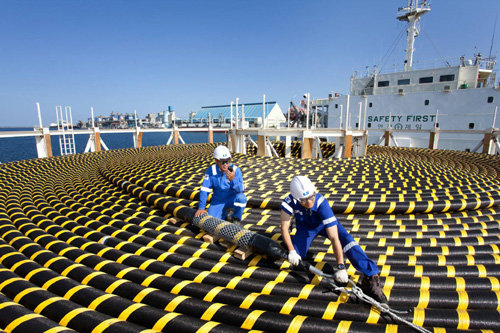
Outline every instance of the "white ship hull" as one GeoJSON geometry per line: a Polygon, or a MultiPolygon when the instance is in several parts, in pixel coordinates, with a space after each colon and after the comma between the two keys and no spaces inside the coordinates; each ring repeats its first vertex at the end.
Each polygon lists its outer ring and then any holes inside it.
{"type": "Polygon", "coordinates": [[[500,90],[493,88],[478,88],[476,89],[459,89],[448,92],[438,91],[417,92],[398,95],[342,96],[331,98],[328,103],[328,128],[345,128],[347,104],[349,98],[349,119],[347,127],[352,129],[363,128],[367,129],[369,134],[369,144],[378,144],[383,131],[390,128],[394,129],[393,135],[399,146],[428,148],[430,132],[435,126],[441,130],[467,131],[470,133],[440,133],[438,149],[471,150],[483,139],[484,135],[475,133],[476,131],[499,127],[500,119],[495,120],[495,112],[498,108],[500,100],[500,90]]]}

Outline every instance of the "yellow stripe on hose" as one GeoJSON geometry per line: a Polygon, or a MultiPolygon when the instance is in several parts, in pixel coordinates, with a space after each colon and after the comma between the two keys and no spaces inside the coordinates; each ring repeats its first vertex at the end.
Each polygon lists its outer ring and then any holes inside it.
{"type": "Polygon", "coordinates": [[[221,307],[226,306],[225,304],[219,303],[213,303],[215,304],[210,305],[210,307],[205,311],[201,317],[201,319],[206,321],[210,321],[212,318],[221,307]]]}
{"type": "Polygon", "coordinates": [[[470,323],[470,318],[468,312],[462,309],[458,309],[457,311],[458,315],[458,324],[457,329],[461,330],[459,329],[465,330],[469,329],[470,323]]]}
{"type": "Polygon", "coordinates": [[[299,299],[300,298],[294,297],[292,297],[288,299],[282,307],[279,313],[284,314],[290,314],[293,308],[299,299]]]}
{"type": "Polygon", "coordinates": [[[176,307],[185,300],[190,298],[192,297],[182,295],[176,297],[168,303],[166,307],[165,306],[165,311],[172,312],[174,312],[176,307]]]}
{"type": "Polygon", "coordinates": [[[153,327],[153,330],[159,331],[163,331],[164,328],[168,323],[179,315],[178,313],[169,313],[167,314],[157,321],[153,327]]]}
{"type": "Polygon", "coordinates": [[[137,303],[131,305],[121,312],[118,318],[124,321],[126,321],[131,314],[138,309],[146,306],[145,304],[137,303]]]}
{"type": "Polygon", "coordinates": [[[196,331],[196,333],[207,333],[212,331],[212,329],[221,324],[217,323],[218,322],[208,322],[205,324],[196,331]]]}
{"type": "Polygon", "coordinates": [[[249,309],[250,307],[257,297],[261,295],[260,293],[252,293],[248,295],[240,305],[239,307],[245,309],[249,309]]]}
{"type": "Polygon", "coordinates": [[[80,314],[86,312],[92,312],[92,310],[85,308],[78,308],[76,309],[75,309],[66,314],[59,322],[62,326],[68,326],[68,323],[74,318],[80,314]]]}
{"type": "Polygon", "coordinates": [[[8,325],[5,327],[5,331],[7,332],[11,332],[17,328],[20,325],[30,320],[37,318],[42,318],[44,317],[38,314],[26,314],[28,315],[24,315],[14,320],[8,325]]]}
{"type": "Polygon", "coordinates": [[[92,333],[101,333],[114,324],[120,322],[122,322],[122,320],[114,318],[110,318],[102,322],[98,325],[92,330],[92,333]]]}
{"type": "Polygon", "coordinates": [[[259,310],[254,310],[248,315],[241,327],[241,328],[249,330],[252,329],[253,326],[262,313],[266,312],[265,311],[259,310]]]}

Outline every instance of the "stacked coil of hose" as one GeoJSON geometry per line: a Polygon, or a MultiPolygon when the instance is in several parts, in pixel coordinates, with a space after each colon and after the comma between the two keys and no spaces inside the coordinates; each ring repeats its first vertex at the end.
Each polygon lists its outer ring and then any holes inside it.
{"type": "MultiPolygon", "coordinates": [[[[203,222],[192,224],[204,171],[213,163],[211,143],[127,149],[0,164],[0,329],[9,332],[149,332],[178,330],[184,332],[288,331],[293,332],[404,332],[412,329],[394,322],[366,305],[328,291],[321,278],[257,252],[242,261],[231,255],[234,248],[252,243],[253,234],[280,243],[279,205],[288,192],[291,179],[296,175],[307,175],[329,202],[340,221],[379,266],[383,288],[392,308],[413,310],[403,316],[406,320],[435,332],[480,331],[500,331],[500,228],[498,206],[500,198],[500,157],[481,154],[435,150],[370,147],[367,157],[342,160],[281,158],[234,154],[232,162],[242,169],[248,202],[240,228],[222,222],[212,230],[203,222]],[[228,227],[222,234],[235,244],[230,249],[203,241],[204,234],[219,232],[228,227]]],[[[325,273],[331,273],[334,257],[329,241],[319,236],[312,244],[306,260],[325,273]]],[[[333,155],[332,144],[323,143],[324,157],[333,155]]],[[[359,281],[359,274],[348,264],[348,273],[354,281],[359,281]]]]}

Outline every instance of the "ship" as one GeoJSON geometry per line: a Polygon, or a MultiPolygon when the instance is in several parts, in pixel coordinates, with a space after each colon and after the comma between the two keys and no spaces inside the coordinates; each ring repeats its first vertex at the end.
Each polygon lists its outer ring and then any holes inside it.
{"type": "Polygon", "coordinates": [[[381,144],[387,131],[391,132],[389,145],[407,147],[429,147],[431,133],[440,133],[438,146],[433,148],[472,151],[478,151],[481,147],[487,131],[496,143],[496,130],[500,125],[497,115],[500,98],[500,86],[494,69],[496,57],[489,56],[485,57],[477,52],[472,59],[467,59],[463,56],[458,57],[455,64],[446,63],[440,67],[418,68],[414,64],[413,58],[415,38],[419,33],[419,21],[424,14],[430,12],[431,8],[427,1],[409,0],[406,6],[399,8],[396,16],[398,20],[407,23],[406,56],[401,70],[384,73],[376,67],[362,75],[355,73],[350,77],[350,91],[345,96],[334,92],[326,98],[312,100],[312,109],[318,116],[319,122],[316,126],[334,128],[360,129],[368,131],[368,144],[381,144]]]}

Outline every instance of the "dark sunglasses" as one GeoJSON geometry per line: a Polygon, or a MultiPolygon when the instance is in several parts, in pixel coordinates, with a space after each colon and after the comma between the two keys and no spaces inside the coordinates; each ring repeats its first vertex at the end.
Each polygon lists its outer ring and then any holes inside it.
{"type": "Polygon", "coordinates": [[[226,159],[222,160],[222,159],[218,161],[223,165],[226,164],[228,164],[230,163],[230,159],[226,159]]]}

